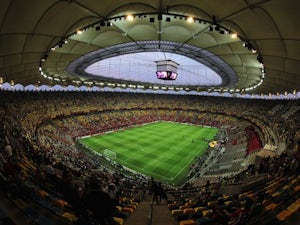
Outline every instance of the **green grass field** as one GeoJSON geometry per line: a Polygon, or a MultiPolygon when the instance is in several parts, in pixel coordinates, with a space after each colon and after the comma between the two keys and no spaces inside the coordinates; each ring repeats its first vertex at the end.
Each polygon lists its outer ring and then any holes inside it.
{"type": "Polygon", "coordinates": [[[124,166],[145,175],[170,184],[177,185],[183,183],[191,165],[193,163],[196,156],[201,156],[207,149],[208,144],[205,139],[212,140],[218,132],[218,128],[213,128],[168,122],[157,122],[148,124],[91,137],[79,139],[81,142],[88,147],[102,154],[106,148],[115,153],[116,157],[115,161],[124,166]]]}

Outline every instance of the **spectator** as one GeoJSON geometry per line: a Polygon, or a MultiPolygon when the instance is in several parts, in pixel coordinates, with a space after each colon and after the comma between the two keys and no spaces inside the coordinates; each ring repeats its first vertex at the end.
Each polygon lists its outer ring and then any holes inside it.
{"type": "Polygon", "coordinates": [[[246,224],[248,220],[249,220],[252,213],[252,209],[253,201],[251,198],[247,198],[245,202],[244,206],[243,206],[239,208],[234,212],[231,214],[228,223],[228,225],[241,225],[246,224]]]}
{"type": "Polygon", "coordinates": [[[155,178],[151,177],[150,186],[149,194],[153,195],[152,196],[152,201],[155,201],[158,206],[159,203],[159,199],[160,189],[157,183],[154,179],[155,178]]]}
{"type": "Polygon", "coordinates": [[[168,202],[168,198],[166,193],[163,187],[162,186],[161,182],[159,182],[157,188],[159,190],[157,190],[159,198],[159,202],[160,204],[163,198],[166,202],[168,202]]]}
{"type": "Polygon", "coordinates": [[[101,189],[97,180],[93,179],[91,179],[89,184],[89,188],[86,195],[85,199],[85,203],[86,209],[90,211],[91,213],[90,217],[91,221],[95,223],[95,224],[106,225],[114,225],[116,224],[113,218],[113,213],[115,210],[115,206],[110,196],[101,189]]]}
{"type": "Polygon", "coordinates": [[[109,195],[112,200],[114,206],[113,215],[114,217],[123,218],[121,219],[126,219],[129,215],[128,213],[120,212],[118,212],[115,207],[120,205],[118,191],[117,185],[115,183],[111,183],[102,190],[109,195]]]}
{"type": "Polygon", "coordinates": [[[231,215],[228,211],[227,207],[224,203],[224,199],[223,198],[219,198],[221,199],[218,199],[217,204],[212,207],[212,213],[207,216],[199,218],[200,219],[196,220],[197,225],[210,224],[215,223],[224,225],[228,225],[227,224],[231,215]]]}

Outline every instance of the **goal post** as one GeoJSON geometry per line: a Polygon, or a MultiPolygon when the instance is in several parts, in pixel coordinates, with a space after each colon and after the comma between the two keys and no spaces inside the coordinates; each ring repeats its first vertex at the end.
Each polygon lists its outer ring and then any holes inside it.
{"type": "Polygon", "coordinates": [[[104,149],[103,151],[103,155],[113,160],[115,160],[117,156],[115,152],[109,149],[104,149]]]}

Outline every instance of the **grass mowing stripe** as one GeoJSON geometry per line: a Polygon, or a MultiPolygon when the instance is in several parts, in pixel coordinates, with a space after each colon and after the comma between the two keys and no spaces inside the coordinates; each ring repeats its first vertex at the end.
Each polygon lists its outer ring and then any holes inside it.
{"type": "Polygon", "coordinates": [[[81,142],[96,150],[101,152],[105,147],[117,153],[117,157],[116,161],[125,166],[136,171],[155,178],[162,181],[172,183],[180,183],[188,172],[189,167],[194,160],[195,156],[199,156],[204,153],[207,147],[207,142],[203,141],[205,139],[211,139],[217,134],[217,129],[169,122],[157,122],[114,132],[104,135],[81,139],[81,142]]]}

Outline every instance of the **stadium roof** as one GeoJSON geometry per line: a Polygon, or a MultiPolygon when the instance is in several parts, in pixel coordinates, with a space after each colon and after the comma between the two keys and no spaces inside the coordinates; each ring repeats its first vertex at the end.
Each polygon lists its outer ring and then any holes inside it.
{"type": "Polygon", "coordinates": [[[300,86],[300,31],[298,23],[300,19],[300,0],[176,0],[145,0],[141,1],[125,0],[120,1],[72,0],[1,0],[0,5],[0,76],[3,82],[26,85],[65,85],[110,86],[127,89],[132,88],[148,89],[161,88],[199,91],[224,92],[228,91],[255,94],[278,94],[299,92],[300,86]],[[144,78],[151,76],[154,62],[159,59],[169,59],[178,63],[178,83],[167,81],[158,84],[156,80],[144,78]],[[88,66],[98,67],[97,74],[89,73],[88,66]],[[180,84],[181,77],[190,77],[180,84]],[[190,75],[186,75],[184,71],[188,71],[190,75]],[[100,65],[94,63],[100,60],[100,65]]]}

